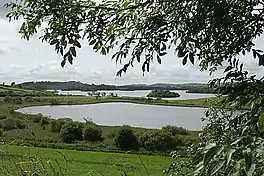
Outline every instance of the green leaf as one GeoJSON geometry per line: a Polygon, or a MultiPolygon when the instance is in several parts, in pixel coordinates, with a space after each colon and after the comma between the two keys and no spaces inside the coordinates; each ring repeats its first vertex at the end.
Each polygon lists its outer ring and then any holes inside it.
{"type": "Polygon", "coordinates": [[[234,68],[231,66],[230,66],[226,67],[226,69],[224,71],[224,73],[229,71],[234,68]]]}
{"type": "Polygon", "coordinates": [[[54,44],[58,43],[58,39],[53,39],[50,43],[50,45],[56,45],[54,44]]]}
{"type": "Polygon", "coordinates": [[[68,55],[68,60],[70,64],[73,64],[73,58],[71,54],[68,55]]]}
{"type": "Polygon", "coordinates": [[[259,57],[259,64],[257,65],[261,66],[264,66],[264,55],[261,55],[261,57],[259,57]]]}
{"type": "Polygon", "coordinates": [[[186,55],[182,61],[182,64],[185,65],[187,64],[187,59],[188,55],[186,55]]]}
{"type": "Polygon", "coordinates": [[[108,54],[106,52],[106,50],[103,46],[101,49],[101,53],[104,55],[108,54]]]}
{"type": "Polygon", "coordinates": [[[227,154],[226,157],[226,165],[229,165],[229,163],[231,159],[233,154],[236,150],[234,149],[230,149],[227,154]]]}
{"type": "Polygon", "coordinates": [[[256,168],[256,164],[252,164],[248,172],[247,171],[247,176],[253,176],[254,172],[256,168]]]}
{"type": "Polygon", "coordinates": [[[160,65],[161,63],[161,59],[157,54],[157,60],[160,65]]]}
{"type": "Polygon", "coordinates": [[[164,53],[159,53],[159,56],[163,56],[167,54],[166,52],[162,52],[164,53]]]}
{"type": "Polygon", "coordinates": [[[189,59],[194,66],[194,53],[190,53],[189,55],[189,59]]]}
{"type": "Polygon", "coordinates": [[[79,48],[81,48],[81,43],[80,45],[79,41],[75,40],[74,43],[74,45],[78,47],[79,48]]]}
{"type": "Polygon", "coordinates": [[[208,175],[214,175],[224,166],[225,162],[224,160],[219,160],[221,161],[217,161],[212,169],[209,171],[211,173],[208,175]]]}
{"type": "Polygon", "coordinates": [[[258,123],[258,127],[260,132],[264,132],[264,112],[259,118],[258,123]]]}
{"type": "Polygon", "coordinates": [[[66,59],[64,59],[63,61],[62,59],[61,66],[62,67],[64,67],[66,63],[66,59]]]}
{"type": "Polygon", "coordinates": [[[76,57],[76,52],[75,47],[71,47],[70,50],[73,56],[76,57]]]}
{"type": "Polygon", "coordinates": [[[90,45],[94,45],[96,42],[96,40],[92,40],[89,44],[90,45]]]}

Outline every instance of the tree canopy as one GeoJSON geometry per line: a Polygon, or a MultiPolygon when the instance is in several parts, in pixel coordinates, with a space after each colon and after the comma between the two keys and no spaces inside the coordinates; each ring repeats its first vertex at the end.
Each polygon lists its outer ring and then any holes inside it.
{"type": "MultiPolygon", "coordinates": [[[[264,149],[264,77],[259,78],[255,75],[251,75],[243,69],[243,64],[240,56],[249,54],[258,61],[258,66],[264,66],[264,55],[262,50],[255,45],[255,39],[263,35],[264,23],[264,1],[258,0],[136,0],[103,1],[100,5],[88,0],[20,0],[6,4],[6,7],[13,9],[7,16],[10,20],[23,18],[25,22],[21,25],[20,32],[23,38],[28,40],[35,33],[40,32],[40,39],[54,46],[55,50],[62,55],[63,59],[61,65],[65,65],[67,61],[72,64],[73,58],[77,56],[76,48],[82,48],[81,40],[85,39],[94,50],[105,55],[114,49],[118,49],[112,56],[117,62],[122,61],[125,66],[117,73],[118,77],[136,62],[142,62],[142,72],[150,71],[150,64],[154,59],[160,64],[169,50],[175,50],[177,57],[181,58],[183,66],[188,62],[199,64],[201,70],[207,70],[211,73],[221,66],[226,62],[229,63],[225,70],[226,75],[222,78],[215,79],[210,81],[211,87],[217,87],[217,91],[224,96],[216,106],[207,110],[205,118],[208,122],[201,135],[201,142],[198,147],[190,148],[190,161],[186,161],[186,166],[196,171],[191,175],[215,175],[219,176],[234,175],[244,176],[249,175],[263,175],[264,149]],[[238,111],[242,109],[248,109],[244,112],[238,111]]],[[[173,172],[176,176],[178,170],[183,167],[183,163],[179,166],[175,162],[166,173],[173,172]]]]}
{"type": "Polygon", "coordinates": [[[246,52],[252,51],[254,56],[259,58],[259,65],[264,65],[264,57],[261,50],[254,47],[254,39],[260,36],[263,31],[264,14],[263,1],[257,0],[249,0],[245,1],[233,0],[219,0],[215,1],[205,0],[132,0],[104,1],[98,4],[90,0],[19,0],[19,1],[7,3],[6,7],[13,9],[7,16],[10,20],[22,17],[26,21],[21,25],[20,32],[23,38],[29,40],[30,37],[39,31],[41,31],[40,39],[53,45],[56,51],[63,56],[62,67],[68,60],[72,65],[73,59],[77,55],[76,48],[81,48],[81,40],[84,38],[93,49],[105,55],[112,49],[118,47],[118,51],[112,56],[116,61],[120,61],[126,57],[124,67],[116,74],[119,75],[126,71],[129,66],[133,66],[134,61],[142,62],[142,71],[149,71],[149,66],[152,60],[157,60],[160,64],[162,59],[167,53],[167,49],[174,49],[178,57],[182,58],[182,62],[185,66],[188,60],[194,65],[196,59],[202,69],[208,69],[213,72],[224,60],[232,61],[236,58],[238,54],[246,54],[246,52]],[[44,21],[48,25],[43,25],[44,21]]]}

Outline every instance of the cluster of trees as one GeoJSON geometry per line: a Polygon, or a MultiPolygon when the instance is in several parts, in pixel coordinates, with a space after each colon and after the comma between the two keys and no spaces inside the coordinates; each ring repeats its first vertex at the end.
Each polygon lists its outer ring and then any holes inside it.
{"type": "MultiPolygon", "coordinates": [[[[124,151],[131,150],[135,150],[144,149],[148,151],[157,151],[161,152],[170,150],[175,149],[179,146],[184,145],[184,141],[178,135],[188,135],[188,131],[182,128],[173,126],[165,126],[160,130],[153,130],[139,134],[135,134],[133,130],[130,126],[123,126],[113,134],[113,144],[119,149],[124,151]]],[[[84,123],[82,122],[74,122],[71,118],[51,119],[43,116],[41,114],[34,116],[33,122],[42,124],[40,125],[45,127],[55,133],[59,134],[61,140],[66,143],[71,143],[77,141],[87,141],[91,142],[102,141],[104,140],[102,128],[89,120],[84,123]]]]}
{"type": "Polygon", "coordinates": [[[152,90],[147,96],[147,97],[160,98],[167,98],[180,97],[180,94],[176,93],[177,92],[172,92],[168,90],[152,90]]]}
{"type": "Polygon", "coordinates": [[[184,145],[182,140],[177,136],[179,135],[186,135],[189,133],[185,129],[173,126],[165,126],[160,130],[154,130],[147,132],[144,133],[138,136],[135,135],[132,129],[128,126],[124,126],[116,133],[115,138],[115,145],[122,150],[138,150],[142,148],[149,151],[161,151],[159,152],[175,149],[180,145],[184,145]]]}
{"type": "Polygon", "coordinates": [[[209,93],[213,94],[216,93],[216,89],[209,86],[205,87],[207,86],[194,86],[196,87],[192,87],[187,90],[186,93],[209,93]]]}

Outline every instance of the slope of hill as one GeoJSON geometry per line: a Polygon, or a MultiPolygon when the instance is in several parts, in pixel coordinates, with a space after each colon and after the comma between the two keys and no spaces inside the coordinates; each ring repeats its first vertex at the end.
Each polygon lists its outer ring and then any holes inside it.
{"type": "Polygon", "coordinates": [[[7,96],[50,96],[54,95],[53,93],[45,91],[37,90],[26,89],[15,86],[6,86],[0,85],[0,97],[7,96]]]}

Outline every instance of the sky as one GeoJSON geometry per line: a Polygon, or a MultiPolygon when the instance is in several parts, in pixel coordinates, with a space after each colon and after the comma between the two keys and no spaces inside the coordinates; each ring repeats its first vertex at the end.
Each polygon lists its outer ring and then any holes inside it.
{"type": "MultiPolygon", "coordinates": [[[[205,83],[209,80],[215,77],[223,76],[223,69],[220,69],[211,76],[209,76],[209,72],[201,72],[197,62],[194,66],[189,63],[183,67],[181,60],[171,52],[163,59],[161,65],[154,61],[150,69],[150,73],[147,73],[143,76],[141,69],[141,65],[137,64],[133,68],[129,68],[128,72],[120,77],[116,77],[116,72],[123,66],[110,59],[111,55],[104,56],[96,53],[85,43],[81,49],[79,49],[73,65],[67,64],[63,69],[60,65],[62,58],[54,50],[54,48],[46,43],[42,43],[37,37],[33,37],[28,41],[22,40],[18,32],[20,26],[20,22],[13,22],[9,23],[5,17],[6,11],[2,5],[8,0],[0,0],[0,81],[9,84],[14,81],[14,82],[19,83],[29,81],[65,81],[74,80],[87,83],[102,84],[141,84],[164,83],[189,83],[193,82],[200,83],[205,83]]],[[[251,74],[264,75],[264,67],[257,67],[257,61],[246,55],[243,59],[245,67],[251,74]]],[[[264,36],[256,41],[258,47],[263,45],[264,40],[264,36]]]]}

